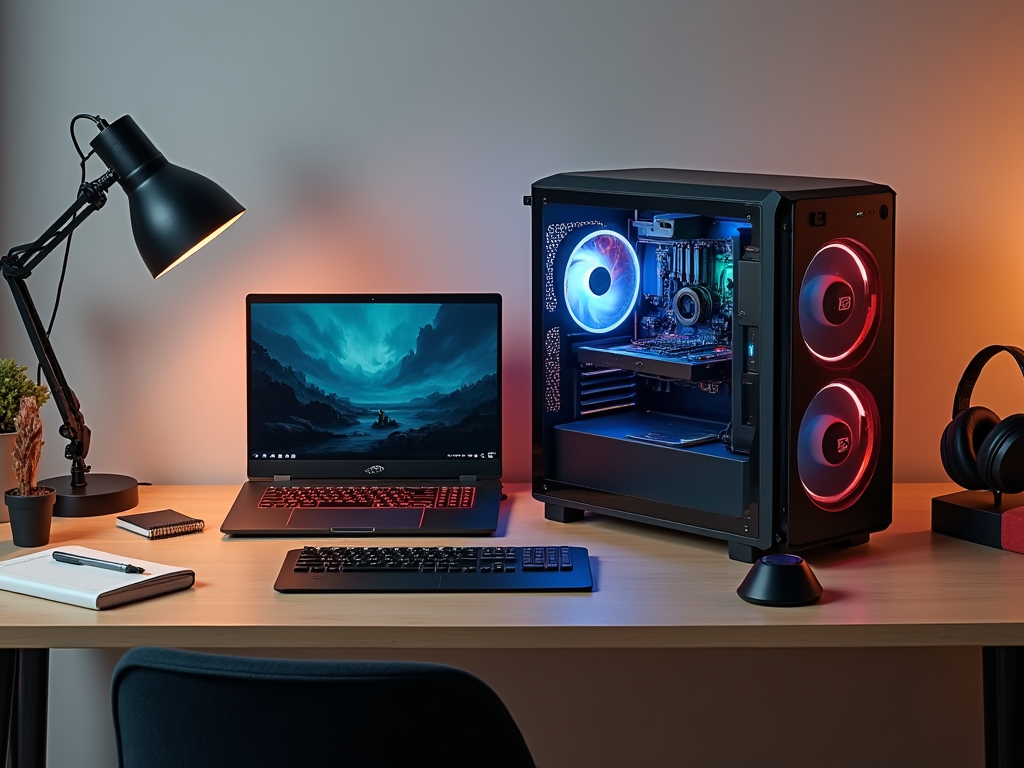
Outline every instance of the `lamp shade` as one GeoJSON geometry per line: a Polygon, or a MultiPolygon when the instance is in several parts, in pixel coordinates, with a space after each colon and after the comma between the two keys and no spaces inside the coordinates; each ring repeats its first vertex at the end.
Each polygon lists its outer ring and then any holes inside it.
{"type": "Polygon", "coordinates": [[[219,234],[246,211],[229,193],[208,178],[168,162],[130,116],[125,115],[106,127],[90,143],[97,155],[115,173],[128,198],[133,233],[140,255],[155,279],[185,259],[219,234]]]}

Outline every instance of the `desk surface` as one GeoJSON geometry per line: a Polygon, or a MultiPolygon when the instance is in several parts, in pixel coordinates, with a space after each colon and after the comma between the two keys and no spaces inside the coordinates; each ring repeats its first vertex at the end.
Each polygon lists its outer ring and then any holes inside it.
{"type": "MultiPolygon", "coordinates": [[[[735,591],[750,566],[727,559],[725,543],[614,519],[594,517],[569,525],[547,521],[526,486],[510,486],[496,537],[423,539],[437,545],[486,541],[514,545],[569,544],[589,547],[596,586],[593,594],[455,594],[281,595],[271,588],[287,550],[310,543],[343,543],[338,539],[228,539],[218,529],[237,491],[237,486],[142,486],[138,512],[170,507],[207,521],[205,533],[152,542],[115,527],[113,516],[82,519],[53,519],[50,546],[73,544],[195,569],[198,583],[190,590],[101,613],[0,591],[0,647],[127,647],[146,644],[202,648],[631,648],[823,647],[1024,645],[1024,557],[933,534],[929,528],[930,497],[952,490],[950,485],[896,485],[894,524],[862,547],[816,552],[806,557],[826,590],[819,605],[787,609],[754,606],[741,601],[735,591]]],[[[11,544],[9,525],[0,526],[0,560],[29,552],[11,544]]],[[[379,538],[373,544],[408,543],[408,539],[379,538]]]]}

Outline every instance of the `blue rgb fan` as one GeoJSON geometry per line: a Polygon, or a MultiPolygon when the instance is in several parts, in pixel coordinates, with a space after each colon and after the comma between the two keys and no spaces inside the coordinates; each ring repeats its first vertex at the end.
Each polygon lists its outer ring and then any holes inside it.
{"type": "Polygon", "coordinates": [[[602,229],[589,234],[575,246],[565,267],[564,294],[566,305],[574,321],[584,330],[594,333],[606,333],[621,324],[630,315],[639,293],[639,261],[634,249],[627,239],[612,230],[602,229]]]}

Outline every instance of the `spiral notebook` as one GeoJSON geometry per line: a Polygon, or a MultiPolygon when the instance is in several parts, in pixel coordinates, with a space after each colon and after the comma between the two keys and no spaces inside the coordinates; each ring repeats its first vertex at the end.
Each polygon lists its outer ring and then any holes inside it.
{"type": "Polygon", "coordinates": [[[151,539],[158,539],[200,532],[204,529],[205,524],[203,520],[190,517],[170,509],[154,511],[116,517],[116,526],[120,527],[151,539]]]}

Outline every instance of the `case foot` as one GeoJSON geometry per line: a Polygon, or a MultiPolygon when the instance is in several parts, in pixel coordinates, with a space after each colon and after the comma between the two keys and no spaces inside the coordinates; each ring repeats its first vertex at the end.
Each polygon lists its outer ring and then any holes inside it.
{"type": "Polygon", "coordinates": [[[870,534],[864,534],[855,536],[841,542],[841,546],[846,547],[850,547],[857,546],[868,543],[870,539],[870,534]]]}
{"type": "Polygon", "coordinates": [[[731,541],[728,541],[728,554],[730,559],[740,562],[749,563],[753,563],[763,555],[763,551],[752,546],[731,541]]]}
{"type": "Polygon", "coordinates": [[[545,518],[551,520],[563,523],[581,522],[584,518],[584,510],[576,508],[557,505],[549,503],[545,503],[545,518]]]}

